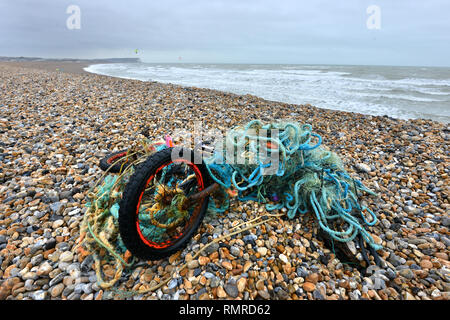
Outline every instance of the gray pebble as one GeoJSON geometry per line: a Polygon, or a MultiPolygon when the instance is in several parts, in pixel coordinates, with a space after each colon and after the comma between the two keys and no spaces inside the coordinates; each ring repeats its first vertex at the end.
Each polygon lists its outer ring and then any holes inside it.
{"type": "Polygon", "coordinates": [[[91,294],[92,292],[92,284],[90,283],[85,283],[87,284],[83,284],[82,289],[85,294],[91,294]]]}
{"type": "Polygon", "coordinates": [[[214,288],[219,286],[220,282],[220,278],[215,276],[211,279],[210,286],[212,288],[214,288]]]}
{"type": "Polygon", "coordinates": [[[217,251],[219,248],[219,244],[217,243],[213,243],[203,251],[205,252],[205,253],[209,255],[210,254],[217,251]]]}
{"type": "Polygon", "coordinates": [[[414,278],[415,275],[414,274],[411,269],[407,268],[409,269],[403,269],[399,271],[399,274],[404,277],[408,279],[410,279],[414,278]]]}
{"type": "Polygon", "coordinates": [[[65,287],[62,293],[62,296],[68,297],[74,290],[74,286],[72,285],[68,285],[70,286],[65,287]]]}
{"type": "Polygon", "coordinates": [[[392,269],[388,268],[386,272],[387,279],[388,277],[389,279],[390,280],[394,280],[396,278],[396,274],[395,273],[392,269]]]}
{"type": "Polygon", "coordinates": [[[450,225],[450,217],[446,216],[443,216],[441,220],[441,224],[446,227],[449,227],[450,225]]]}
{"type": "Polygon", "coordinates": [[[233,256],[238,257],[240,253],[240,249],[239,248],[235,246],[231,246],[230,248],[230,252],[233,256]]]}
{"type": "Polygon", "coordinates": [[[238,295],[239,294],[238,289],[235,283],[227,283],[224,287],[225,290],[228,295],[233,298],[236,298],[238,295]]]}
{"type": "Polygon", "coordinates": [[[302,267],[298,267],[296,271],[298,277],[306,278],[308,275],[308,271],[306,270],[302,267]]]}
{"type": "Polygon", "coordinates": [[[386,287],[386,285],[384,280],[380,278],[375,278],[374,282],[374,286],[372,287],[376,290],[379,290],[387,288],[386,287]]]}
{"type": "Polygon", "coordinates": [[[52,287],[62,281],[66,274],[63,272],[60,273],[56,276],[49,282],[49,286],[52,287]]]}
{"type": "Polygon", "coordinates": [[[31,298],[34,300],[42,300],[46,299],[47,295],[47,292],[43,290],[40,290],[36,291],[31,294],[31,298]]]}
{"type": "Polygon", "coordinates": [[[43,255],[41,254],[39,254],[31,258],[31,261],[30,261],[33,266],[39,265],[43,260],[43,255]]]}
{"type": "Polygon", "coordinates": [[[79,293],[73,292],[66,298],[69,300],[79,300],[81,296],[79,293]]]}
{"type": "Polygon", "coordinates": [[[320,300],[324,300],[324,298],[318,289],[315,289],[313,292],[313,297],[316,299],[320,300]]]}
{"type": "Polygon", "coordinates": [[[51,204],[49,205],[51,206],[49,206],[51,210],[54,214],[58,214],[63,205],[63,204],[59,202],[55,202],[51,204]]]}
{"type": "Polygon", "coordinates": [[[79,294],[81,294],[83,292],[83,288],[84,284],[80,283],[79,283],[75,285],[74,289],[74,293],[79,294]]]}
{"type": "Polygon", "coordinates": [[[178,281],[177,279],[173,279],[168,283],[168,287],[170,290],[176,288],[178,285],[178,281]]]}

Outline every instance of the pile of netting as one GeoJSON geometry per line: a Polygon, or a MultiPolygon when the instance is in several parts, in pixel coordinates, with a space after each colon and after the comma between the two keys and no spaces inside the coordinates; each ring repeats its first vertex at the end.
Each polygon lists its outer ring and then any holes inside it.
{"type": "MultiPolygon", "coordinates": [[[[88,195],[89,200],[86,205],[88,209],[80,225],[80,235],[76,245],[72,250],[77,253],[83,260],[88,261],[92,257],[98,285],[103,289],[109,289],[120,297],[129,297],[133,295],[153,292],[167,283],[183,269],[187,267],[187,262],[175,268],[171,275],[151,286],[144,284],[137,290],[120,290],[114,287],[121,277],[125,268],[131,269],[137,267],[139,263],[126,248],[120,236],[118,223],[119,205],[125,187],[138,165],[143,162],[151,155],[173,145],[171,139],[167,136],[165,142],[153,142],[146,140],[129,150],[126,161],[130,164],[117,174],[109,174],[107,170],[92,188],[88,195]]],[[[267,214],[237,225],[229,229],[226,235],[216,238],[193,255],[194,260],[210,246],[234,235],[244,232],[283,215],[281,214],[267,214]]],[[[147,236],[151,237],[155,236],[155,230],[149,225],[147,236]]],[[[111,163],[111,167],[121,160],[111,163]]]]}
{"type": "MultiPolygon", "coordinates": [[[[223,212],[229,207],[231,195],[242,201],[252,200],[264,203],[268,211],[285,208],[288,213],[266,214],[234,227],[231,233],[215,239],[195,254],[194,258],[209,245],[286,214],[290,219],[310,211],[314,214],[320,227],[334,240],[344,242],[352,241],[359,234],[375,250],[380,249],[364,226],[373,226],[377,221],[376,215],[368,208],[360,205],[358,191],[376,195],[359,181],[351,178],[346,172],[342,163],[338,156],[321,145],[323,139],[307,124],[303,125],[293,122],[277,122],[266,124],[256,120],[231,130],[224,141],[209,154],[203,154],[203,160],[213,180],[220,185],[221,201],[210,201],[210,211],[223,212]]],[[[89,194],[88,209],[80,226],[80,238],[75,249],[82,258],[92,256],[99,286],[104,289],[111,288],[120,278],[125,268],[134,267],[136,262],[124,245],[120,238],[118,223],[119,204],[126,184],[138,165],[146,160],[151,154],[174,145],[170,142],[153,142],[146,140],[140,144],[129,149],[126,156],[130,158],[130,165],[118,174],[104,174],[89,194]]],[[[170,277],[155,286],[138,292],[142,293],[155,290],[169,281],[170,277]]],[[[149,226],[149,233],[157,236],[158,227],[149,226]]],[[[185,267],[184,263],[176,272],[185,267]]],[[[174,207],[180,205],[174,201],[174,207]]]]}
{"type": "MultiPolygon", "coordinates": [[[[132,267],[134,263],[133,258],[120,238],[118,222],[119,206],[124,189],[135,169],[138,165],[146,160],[150,155],[167,147],[163,142],[153,142],[145,140],[139,144],[129,149],[124,162],[130,164],[118,174],[110,174],[107,170],[88,194],[89,201],[86,204],[88,209],[80,225],[80,236],[77,244],[73,250],[78,252],[84,258],[90,256],[93,258],[98,285],[104,289],[112,287],[120,278],[125,267],[132,267]]],[[[120,159],[115,162],[123,161],[125,159],[120,159]]],[[[116,165],[113,162],[111,166],[116,165]]]]}
{"type": "MultiPolygon", "coordinates": [[[[373,226],[377,221],[375,214],[368,208],[359,204],[358,191],[376,195],[358,180],[352,179],[345,170],[339,156],[321,146],[322,137],[312,131],[312,126],[308,124],[303,125],[293,122],[277,122],[265,124],[258,120],[254,120],[245,125],[234,128],[227,135],[222,147],[216,148],[212,155],[204,159],[211,177],[224,188],[235,188],[239,200],[253,200],[265,203],[267,211],[286,208],[288,217],[292,219],[298,214],[303,214],[309,211],[314,213],[320,227],[334,240],[342,242],[352,241],[359,234],[375,250],[383,248],[376,244],[364,225],[373,226]]],[[[224,211],[229,204],[229,200],[215,210],[224,211]]]]}

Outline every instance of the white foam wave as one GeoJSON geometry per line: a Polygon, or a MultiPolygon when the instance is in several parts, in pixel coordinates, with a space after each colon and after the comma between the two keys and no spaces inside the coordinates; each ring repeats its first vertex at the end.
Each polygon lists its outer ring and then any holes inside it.
{"type": "Polygon", "coordinates": [[[359,75],[362,67],[305,66],[223,65],[183,65],[145,64],[100,64],[87,67],[85,71],[118,77],[136,79],[144,81],[154,81],[221,90],[241,94],[253,94],[269,100],[298,104],[310,103],[319,107],[377,115],[387,115],[400,118],[417,118],[426,110],[427,114],[432,114],[434,118],[446,122],[450,121],[450,78],[432,78],[429,73],[422,78],[412,77],[402,77],[398,79],[392,79],[392,69],[379,69],[359,75]]]}

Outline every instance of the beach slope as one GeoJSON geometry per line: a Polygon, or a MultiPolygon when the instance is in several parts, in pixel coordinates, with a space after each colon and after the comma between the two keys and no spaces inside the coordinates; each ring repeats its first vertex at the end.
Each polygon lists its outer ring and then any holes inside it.
{"type": "MultiPolygon", "coordinates": [[[[312,215],[307,214],[299,218],[268,223],[251,231],[256,237],[253,243],[242,235],[229,240],[214,251],[193,260],[181,276],[181,281],[139,298],[215,299],[219,298],[270,299],[448,299],[450,290],[449,263],[449,174],[448,147],[450,134],[448,125],[428,120],[403,120],[322,109],[309,105],[297,105],[267,101],[254,96],[231,94],[212,90],[102,76],[83,72],[84,63],[38,62],[1,62],[0,70],[0,299],[118,299],[111,290],[102,290],[97,284],[94,269],[86,256],[70,252],[79,235],[79,225],[86,210],[87,191],[103,175],[98,166],[99,159],[109,151],[124,149],[143,138],[142,132],[147,131],[152,138],[159,138],[178,129],[194,130],[194,121],[201,121],[205,128],[227,129],[254,119],[269,121],[288,119],[310,124],[323,138],[323,143],[340,155],[349,173],[358,178],[380,196],[362,198],[379,217],[379,223],[369,229],[377,242],[385,247],[379,252],[386,264],[385,268],[370,267],[365,274],[335,258],[334,254],[315,236],[317,225],[312,215]],[[80,270],[81,277],[75,278],[69,270],[80,270]]],[[[174,267],[192,259],[194,252],[214,235],[219,236],[234,223],[250,220],[264,212],[262,205],[234,201],[228,213],[209,218],[209,222],[203,224],[187,249],[169,259],[145,263],[125,275],[117,287],[127,290],[154,284],[170,274],[174,267]]],[[[107,275],[115,270],[106,268],[107,275]]]]}

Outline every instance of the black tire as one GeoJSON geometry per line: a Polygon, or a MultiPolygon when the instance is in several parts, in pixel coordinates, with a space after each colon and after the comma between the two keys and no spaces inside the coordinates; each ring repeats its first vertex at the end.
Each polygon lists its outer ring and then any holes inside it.
{"type": "MultiPolygon", "coordinates": [[[[150,246],[144,242],[139,233],[137,225],[138,212],[142,194],[146,190],[149,179],[158,172],[159,169],[175,160],[171,157],[173,148],[167,148],[152,155],[134,172],[124,190],[120,204],[119,215],[119,229],[121,238],[128,250],[134,255],[145,260],[158,260],[166,257],[184,248],[197,230],[207,210],[208,206],[209,197],[205,197],[201,203],[197,204],[196,211],[198,211],[188,224],[189,228],[177,239],[167,247],[161,248],[157,248],[150,246]]],[[[198,168],[203,180],[203,189],[210,185],[211,181],[204,163],[194,165],[198,168]]],[[[189,149],[183,149],[176,147],[183,154],[178,158],[182,158],[185,155],[190,154],[190,159],[194,159],[194,152],[189,149]]]]}
{"type": "Polygon", "coordinates": [[[123,172],[130,164],[123,161],[117,161],[121,158],[125,158],[127,154],[127,149],[109,154],[107,156],[100,160],[99,165],[99,166],[103,171],[107,171],[111,173],[118,173],[122,170],[123,172]]]}

